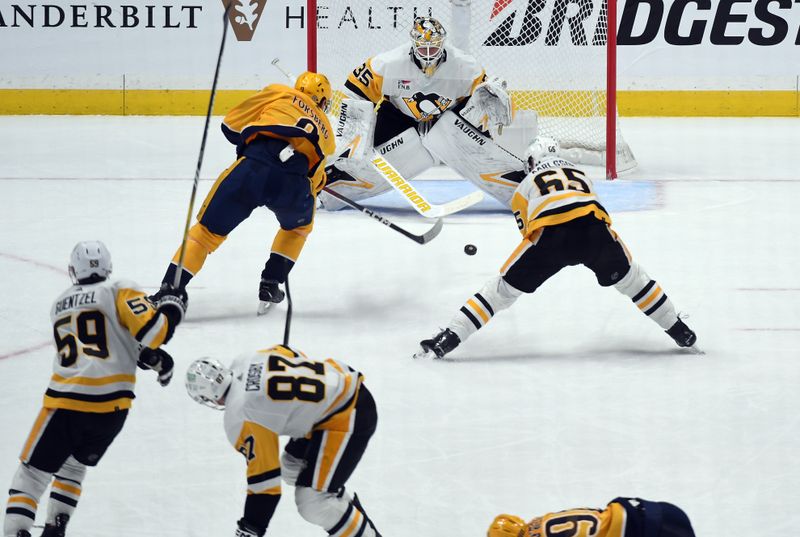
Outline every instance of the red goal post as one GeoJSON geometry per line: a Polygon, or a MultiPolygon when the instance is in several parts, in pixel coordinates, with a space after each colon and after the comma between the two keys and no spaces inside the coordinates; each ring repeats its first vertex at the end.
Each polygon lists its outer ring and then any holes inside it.
{"type": "Polygon", "coordinates": [[[620,130],[617,114],[616,0],[307,0],[308,70],[323,72],[330,78],[335,90],[334,106],[338,106],[344,81],[349,73],[368,58],[405,42],[414,17],[432,15],[440,20],[448,32],[448,43],[466,50],[477,58],[489,74],[507,79],[516,110],[515,124],[536,123],[538,133],[557,138],[572,160],[605,168],[605,176],[610,179],[636,166],[636,161],[620,130]]]}

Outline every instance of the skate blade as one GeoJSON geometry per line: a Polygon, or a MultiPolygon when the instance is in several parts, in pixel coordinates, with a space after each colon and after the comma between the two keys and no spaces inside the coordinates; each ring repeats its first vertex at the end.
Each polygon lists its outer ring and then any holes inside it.
{"type": "Polygon", "coordinates": [[[267,314],[274,304],[273,302],[260,301],[258,307],[257,312],[257,316],[261,316],[267,314]]]}
{"type": "Polygon", "coordinates": [[[686,348],[688,351],[696,355],[705,355],[706,353],[696,345],[689,347],[686,348]]]}
{"type": "Polygon", "coordinates": [[[436,359],[436,354],[431,350],[425,350],[421,348],[417,352],[412,355],[412,359],[436,359]]]}

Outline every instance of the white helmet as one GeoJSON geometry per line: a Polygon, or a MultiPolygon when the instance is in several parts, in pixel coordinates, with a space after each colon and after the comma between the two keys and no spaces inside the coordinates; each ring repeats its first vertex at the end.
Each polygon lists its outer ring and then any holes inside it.
{"type": "Polygon", "coordinates": [[[78,283],[96,276],[101,280],[105,280],[112,272],[112,264],[110,254],[105,245],[100,241],[80,241],[72,250],[68,267],[70,276],[74,285],[78,283]]]}
{"type": "Polygon", "coordinates": [[[550,156],[556,156],[560,149],[560,145],[557,140],[546,136],[537,136],[525,151],[524,158],[525,171],[529,174],[543,158],[550,156]]]}
{"type": "Polygon", "coordinates": [[[447,33],[441,23],[436,19],[432,17],[417,17],[414,21],[410,35],[412,42],[412,53],[418,64],[425,75],[429,77],[433,75],[445,53],[444,44],[447,33]]]}
{"type": "Polygon", "coordinates": [[[225,399],[233,379],[233,372],[216,360],[208,358],[202,358],[192,362],[187,370],[185,384],[188,394],[197,402],[215,409],[221,410],[225,408],[225,399]]]}

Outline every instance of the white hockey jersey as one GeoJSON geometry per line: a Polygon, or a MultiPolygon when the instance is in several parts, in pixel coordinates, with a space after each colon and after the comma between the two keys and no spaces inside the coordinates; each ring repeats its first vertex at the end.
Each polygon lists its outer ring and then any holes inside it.
{"type": "Polygon", "coordinates": [[[376,104],[386,97],[398,110],[420,122],[432,119],[471,95],[477,85],[485,79],[485,72],[474,57],[452,46],[446,47],[444,58],[433,75],[427,78],[412,59],[410,44],[404,44],[370,58],[365,63],[353,70],[346,81],[345,86],[352,96],[369,100],[376,104]]]}
{"type": "Polygon", "coordinates": [[[280,494],[280,456],[278,436],[304,437],[314,430],[336,430],[346,432],[351,425],[348,417],[354,406],[363,375],[337,360],[313,361],[280,345],[272,348],[240,356],[231,365],[234,375],[233,381],[226,397],[224,423],[227,437],[236,450],[246,457],[248,465],[248,494],[280,494]]]}
{"type": "Polygon", "coordinates": [[[133,282],[106,280],[98,283],[72,286],[58,297],[51,308],[51,318],[56,349],[51,380],[44,398],[44,407],[103,413],[130,408],[135,381],[136,363],[142,346],[156,348],[164,342],[169,332],[169,320],[156,310],[146,296],[133,282]]]}
{"type": "Polygon", "coordinates": [[[517,188],[511,200],[511,207],[521,233],[526,239],[542,227],[555,225],[591,214],[610,225],[611,219],[608,213],[600,203],[590,179],[572,163],[557,157],[546,157],[526,177],[517,188]]]}

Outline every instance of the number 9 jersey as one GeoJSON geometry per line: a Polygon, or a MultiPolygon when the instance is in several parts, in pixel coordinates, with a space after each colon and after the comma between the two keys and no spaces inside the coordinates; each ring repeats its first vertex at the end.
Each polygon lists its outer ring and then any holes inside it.
{"type": "Polygon", "coordinates": [[[538,229],[564,223],[590,214],[611,226],[611,219],[608,213],[600,203],[593,186],[592,181],[588,178],[570,162],[556,157],[549,157],[541,161],[518,186],[511,200],[511,207],[521,233],[526,238],[530,238],[538,229]]]}
{"type": "Polygon", "coordinates": [[[168,341],[174,330],[166,316],[155,309],[144,293],[133,282],[106,280],[98,283],[74,285],[59,296],[51,307],[51,318],[54,338],[57,349],[53,367],[53,374],[44,398],[44,408],[58,408],[86,412],[105,413],[130,408],[134,393],[136,366],[141,348],[145,346],[154,349],[168,341]]]}

